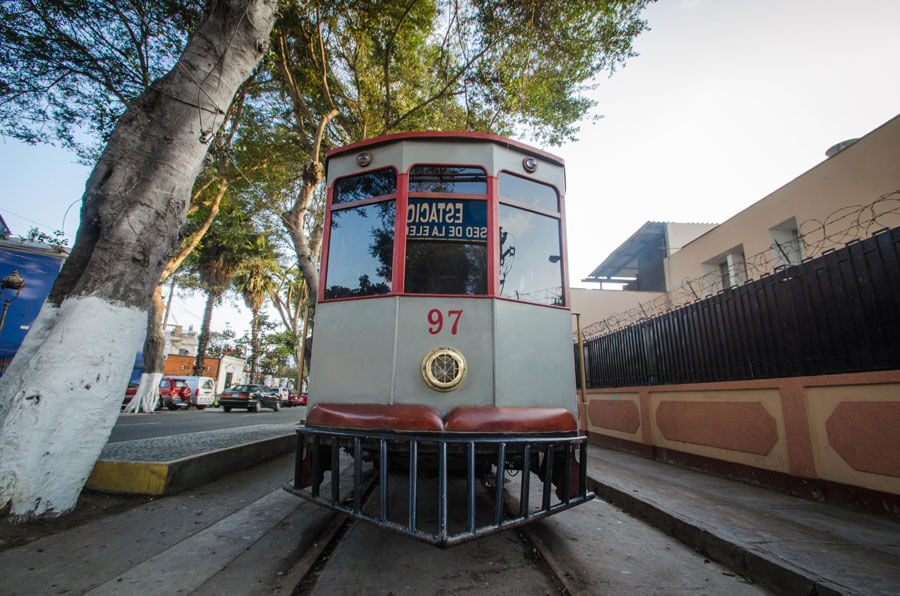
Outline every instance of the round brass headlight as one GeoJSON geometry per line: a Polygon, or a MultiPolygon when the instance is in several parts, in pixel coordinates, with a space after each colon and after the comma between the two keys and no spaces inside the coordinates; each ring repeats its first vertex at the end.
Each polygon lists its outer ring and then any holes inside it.
{"type": "Polygon", "coordinates": [[[450,347],[442,346],[429,351],[423,360],[421,368],[423,378],[428,386],[435,390],[444,392],[456,389],[462,382],[466,376],[467,366],[465,359],[460,352],[450,347]]]}

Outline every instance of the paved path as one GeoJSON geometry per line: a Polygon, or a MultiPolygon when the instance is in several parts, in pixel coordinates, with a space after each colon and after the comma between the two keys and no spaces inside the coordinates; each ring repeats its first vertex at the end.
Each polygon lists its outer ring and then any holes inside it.
{"type": "MultiPolygon", "coordinates": [[[[160,594],[181,591],[202,594],[233,593],[290,593],[322,548],[321,533],[338,519],[329,511],[288,494],[279,487],[291,479],[292,453],[230,474],[214,482],[2,552],[0,562],[3,594],[72,593],[160,594]]],[[[721,561],[731,570],[777,592],[796,594],[900,594],[900,523],[848,509],[802,499],[627,454],[590,447],[588,467],[591,485],[606,501],[647,520],[711,560],[721,561]]],[[[642,546],[651,534],[617,532],[616,527],[632,518],[599,501],[532,524],[529,528],[551,565],[565,579],[572,594],[623,590],[657,594],[666,577],[678,577],[680,563],[665,563],[666,558],[642,546]],[[657,576],[660,581],[647,583],[642,576],[632,585],[620,577],[595,576],[592,561],[607,559],[618,551],[629,554],[632,562],[622,570],[657,576]],[[635,565],[640,557],[659,567],[655,572],[635,565]]],[[[753,592],[741,579],[709,567],[710,588],[696,587],[699,592],[753,592]]],[[[372,547],[377,550],[384,533],[360,526],[372,547]]],[[[430,546],[413,544],[411,552],[439,553],[430,546]]],[[[229,431],[218,431],[227,442],[244,438],[229,431]]]]}

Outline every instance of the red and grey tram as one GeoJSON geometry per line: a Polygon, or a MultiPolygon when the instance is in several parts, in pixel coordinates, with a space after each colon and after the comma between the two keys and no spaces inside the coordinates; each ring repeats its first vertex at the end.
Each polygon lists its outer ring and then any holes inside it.
{"type": "Polygon", "coordinates": [[[322,261],[309,380],[309,408],[305,424],[299,427],[295,476],[287,491],[357,517],[444,547],[561,511],[592,498],[586,483],[586,439],[578,434],[566,260],[564,204],[565,173],[562,159],[515,141],[485,133],[397,133],[332,150],[326,159],[327,193],[322,261]],[[520,474],[517,505],[503,507],[504,478],[520,474]],[[476,481],[486,479],[493,487],[492,501],[486,508],[475,496],[476,481]],[[388,477],[399,473],[403,479],[401,491],[388,477]],[[433,519],[421,515],[427,505],[435,505],[433,519]]]}

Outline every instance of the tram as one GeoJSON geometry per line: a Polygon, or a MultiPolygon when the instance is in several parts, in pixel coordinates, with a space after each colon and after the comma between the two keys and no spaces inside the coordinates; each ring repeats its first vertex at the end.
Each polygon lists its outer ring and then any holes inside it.
{"type": "Polygon", "coordinates": [[[543,517],[590,500],[586,477],[586,439],[578,433],[566,259],[564,203],[565,171],[562,159],[513,140],[482,133],[421,132],[396,134],[363,141],[331,151],[326,160],[327,193],[322,261],[310,367],[308,412],[305,424],[299,426],[295,476],[287,491],[364,520],[444,547],[543,517]],[[518,475],[518,504],[503,504],[504,481],[518,475]],[[485,505],[474,493],[478,479],[492,483],[492,499],[485,505]],[[431,506],[437,514],[427,524],[422,513],[431,506]],[[402,476],[402,491],[388,477],[398,473],[402,476]]]}

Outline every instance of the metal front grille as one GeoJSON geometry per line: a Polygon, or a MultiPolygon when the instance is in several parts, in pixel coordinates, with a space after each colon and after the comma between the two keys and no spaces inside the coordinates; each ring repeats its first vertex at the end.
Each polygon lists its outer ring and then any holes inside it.
{"type": "Polygon", "coordinates": [[[298,429],[298,444],[294,483],[284,488],[291,493],[382,527],[440,546],[449,546],[517,526],[567,509],[592,499],[595,495],[587,490],[587,442],[584,436],[521,436],[421,434],[316,429],[302,427],[298,429]],[[504,478],[519,467],[521,477],[516,511],[504,507],[504,478]],[[339,450],[332,446],[341,446],[352,455],[352,487],[341,487],[339,450]],[[486,470],[488,460],[491,465],[486,477],[493,480],[490,495],[476,494],[477,470],[486,470]],[[365,502],[365,460],[367,456],[374,460],[369,475],[374,475],[374,489],[371,501],[365,502]],[[312,485],[301,489],[305,454],[309,459],[312,485]],[[402,491],[391,481],[390,469],[403,469],[402,491]],[[460,474],[451,474],[451,467],[464,476],[464,491],[451,489],[451,481],[460,480],[460,474]],[[540,486],[540,497],[532,501],[531,491],[540,486]],[[436,478],[423,480],[424,471],[436,474],[436,478]],[[321,489],[326,477],[330,486],[324,495],[321,489]],[[561,472],[553,469],[560,461],[566,463],[561,472]],[[539,474],[534,486],[530,470],[539,474]],[[432,513],[426,516],[419,514],[424,507],[432,513]],[[397,516],[397,504],[401,505],[402,519],[397,516]],[[570,465],[577,453],[577,468],[570,465]],[[560,488],[553,492],[553,478],[560,488]]]}

